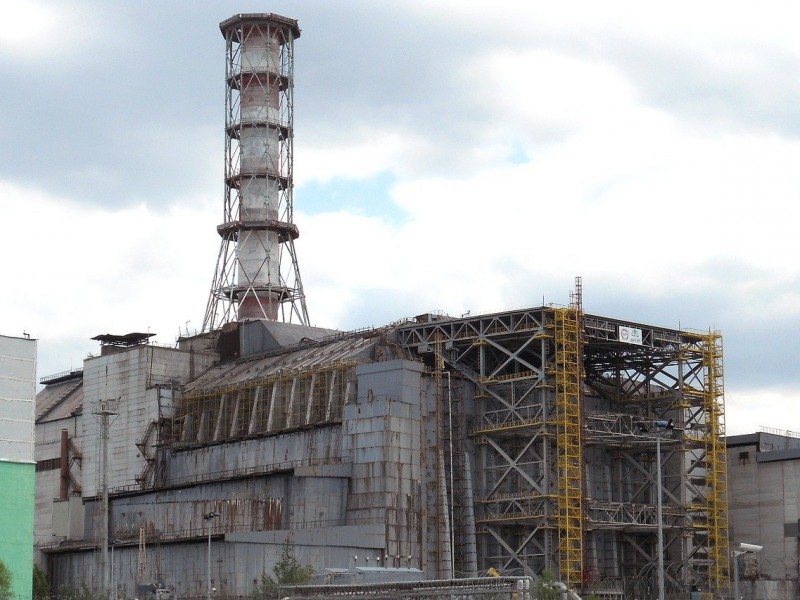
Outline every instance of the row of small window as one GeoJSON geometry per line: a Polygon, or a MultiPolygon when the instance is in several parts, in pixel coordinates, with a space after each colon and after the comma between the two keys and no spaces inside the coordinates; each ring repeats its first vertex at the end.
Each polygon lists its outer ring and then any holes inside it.
{"type": "Polygon", "coordinates": [[[36,464],[36,472],[42,471],[55,470],[60,468],[61,458],[54,458],[38,461],[36,464]]]}

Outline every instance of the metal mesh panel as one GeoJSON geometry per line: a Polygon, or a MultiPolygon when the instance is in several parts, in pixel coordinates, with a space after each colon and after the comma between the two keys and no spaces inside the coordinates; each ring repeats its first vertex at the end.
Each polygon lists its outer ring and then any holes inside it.
{"type": "Polygon", "coordinates": [[[449,598],[453,600],[531,600],[531,578],[484,577],[467,579],[351,585],[301,586],[282,590],[281,597],[290,599],[301,598],[345,597],[356,596],[378,600],[394,600],[408,598],[420,599],[449,598]]]}

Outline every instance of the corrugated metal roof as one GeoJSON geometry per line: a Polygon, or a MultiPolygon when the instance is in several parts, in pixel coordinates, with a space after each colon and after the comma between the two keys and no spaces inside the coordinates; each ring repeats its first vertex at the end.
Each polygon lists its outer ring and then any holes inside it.
{"type": "Polygon", "coordinates": [[[36,395],[36,422],[47,422],[69,417],[82,412],[83,396],[83,379],[81,377],[47,385],[36,395]]]}
{"type": "Polygon", "coordinates": [[[185,392],[190,393],[243,383],[283,373],[302,372],[346,362],[372,362],[374,358],[374,348],[384,343],[380,336],[351,336],[325,343],[317,343],[291,350],[287,350],[219,365],[211,369],[186,386],[185,392]]]}

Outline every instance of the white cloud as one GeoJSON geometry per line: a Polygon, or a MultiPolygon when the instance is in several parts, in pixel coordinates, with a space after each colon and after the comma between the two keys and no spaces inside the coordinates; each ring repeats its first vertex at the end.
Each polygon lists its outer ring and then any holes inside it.
{"type": "Polygon", "coordinates": [[[479,115],[477,120],[495,124],[498,119],[511,131],[515,129],[526,130],[531,123],[540,128],[562,128],[568,131],[586,127],[595,127],[629,120],[628,114],[634,107],[636,94],[629,82],[609,64],[560,54],[553,48],[520,51],[506,49],[482,55],[463,68],[461,77],[466,82],[472,82],[476,99],[491,116],[489,120],[479,115]]]}
{"type": "Polygon", "coordinates": [[[0,22],[0,58],[4,55],[22,63],[36,62],[56,58],[62,60],[66,55],[75,52],[103,29],[91,27],[96,24],[97,11],[87,11],[82,16],[75,12],[76,5],[60,4],[38,0],[13,0],[3,4],[0,22]]]}
{"type": "MultiPolygon", "coordinates": [[[[296,98],[299,107],[315,106],[314,114],[297,114],[295,182],[350,186],[385,173],[394,207],[370,206],[369,217],[340,210],[310,214],[299,200],[294,216],[302,233],[297,249],[312,322],[324,326],[367,326],[437,308],[451,314],[489,312],[547,301],[566,302],[573,275],[584,276],[586,299],[602,296],[610,313],[656,307],[658,315],[641,320],[698,318],[690,325],[753,330],[797,317],[800,276],[798,222],[800,90],[794,75],[800,62],[799,7],[784,1],[761,7],[745,3],[688,4],[500,2],[487,6],[446,0],[433,4],[416,0],[399,9],[343,4],[335,17],[355,30],[368,22],[371,35],[345,40],[325,29],[332,14],[309,2],[279,4],[276,9],[300,20],[296,98]]],[[[215,27],[219,5],[202,2],[182,28],[165,32],[172,11],[186,11],[189,3],[151,7],[119,2],[47,3],[27,0],[5,6],[0,31],[1,65],[24,73],[37,60],[39,92],[7,99],[0,112],[0,132],[15,140],[0,181],[0,213],[10,254],[3,256],[8,291],[0,301],[0,332],[39,336],[43,370],[61,370],[72,362],[60,340],[75,339],[76,347],[95,349],[88,336],[149,328],[170,344],[179,327],[199,328],[220,242],[214,230],[222,211],[222,90],[212,97],[190,77],[208,45],[216,44],[222,76],[222,41],[215,27]],[[64,58],[80,58],[78,69],[62,69],[64,58]],[[130,24],[111,26],[113,12],[130,24]],[[27,97],[24,118],[13,119],[27,97]],[[207,115],[220,114],[213,132],[207,115]],[[203,10],[212,21],[198,29],[203,10]],[[64,354],[47,356],[55,345],[64,354]]],[[[799,394],[790,387],[751,392],[761,405],[781,407],[799,394]]],[[[725,352],[745,366],[750,348],[732,336],[725,352]]],[[[730,388],[729,427],[750,404],[739,402],[740,390],[730,388]]],[[[795,349],[769,347],[763,352],[779,358],[795,349]]],[[[799,373],[791,364],[782,374],[786,381],[799,373]]],[[[737,382],[756,375],[737,372],[737,382]]]]}
{"type": "Polygon", "coordinates": [[[316,141],[312,136],[302,148],[302,152],[296,161],[295,174],[295,181],[298,186],[313,180],[325,183],[337,178],[347,180],[366,179],[379,173],[390,170],[400,163],[399,158],[405,154],[412,154],[417,143],[412,135],[408,135],[388,127],[380,130],[367,127],[362,127],[355,130],[349,129],[340,136],[327,140],[316,141]]]}
{"type": "Polygon", "coordinates": [[[776,387],[760,389],[732,389],[729,385],[726,390],[725,401],[726,408],[725,425],[727,435],[736,435],[752,433],[762,428],[769,428],[784,432],[800,432],[800,394],[796,389],[789,387],[776,387]]]}
{"type": "Polygon", "coordinates": [[[3,13],[4,17],[0,22],[0,47],[19,56],[23,56],[32,50],[36,52],[47,39],[55,33],[58,21],[58,16],[54,8],[43,3],[32,0],[20,0],[3,6],[3,13]]]}
{"type": "Polygon", "coordinates": [[[186,198],[161,214],[140,205],[114,211],[83,207],[63,198],[49,196],[33,189],[0,182],[1,220],[8,225],[4,230],[5,248],[14,248],[14,254],[4,255],[5,292],[0,298],[0,331],[12,335],[21,335],[23,330],[40,340],[40,376],[62,371],[75,356],[53,356],[47,349],[51,343],[68,339],[76,346],[94,350],[95,343],[87,340],[98,333],[127,333],[131,331],[149,331],[158,334],[156,341],[171,345],[188,319],[190,329],[199,329],[212,277],[219,240],[215,233],[217,203],[205,198],[186,198]]]}

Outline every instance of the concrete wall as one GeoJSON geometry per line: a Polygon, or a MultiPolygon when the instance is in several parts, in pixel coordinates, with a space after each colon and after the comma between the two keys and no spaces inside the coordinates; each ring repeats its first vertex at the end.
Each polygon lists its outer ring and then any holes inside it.
{"type": "Polygon", "coordinates": [[[34,459],[34,408],[36,365],[36,340],[4,336],[0,336],[0,460],[24,463],[32,463],[34,459]]]}
{"type": "Polygon", "coordinates": [[[342,454],[344,459],[352,461],[353,471],[347,503],[348,518],[357,523],[382,524],[386,526],[386,554],[405,561],[404,567],[420,567],[424,559],[421,534],[423,499],[421,489],[424,450],[421,443],[421,383],[424,367],[419,363],[401,359],[362,365],[357,368],[358,384],[357,400],[344,406],[342,454]]]}
{"type": "MultiPolygon", "coordinates": [[[[47,545],[60,541],[56,536],[53,526],[53,507],[54,499],[59,498],[61,485],[59,460],[61,451],[61,431],[66,428],[70,438],[74,440],[77,436],[80,428],[80,415],[68,418],[36,424],[36,433],[35,456],[37,464],[36,482],[35,517],[35,546],[47,545]]],[[[76,465],[73,470],[79,478],[80,468],[76,465]]]]}
{"type": "MultiPolygon", "coordinates": [[[[100,493],[101,417],[91,414],[99,408],[99,400],[119,399],[116,408],[117,414],[109,417],[109,488],[138,487],[135,478],[143,473],[147,461],[136,444],[141,442],[149,423],[158,418],[159,412],[166,417],[171,416],[173,409],[173,384],[180,384],[208,369],[216,359],[213,355],[145,345],[122,350],[87,359],[84,364],[84,404],[81,412],[68,418],[41,422],[36,425],[36,443],[35,460],[43,467],[36,474],[36,548],[57,544],[67,538],[71,540],[91,539],[96,535],[92,519],[84,519],[83,506],[76,516],[74,504],[56,502],[60,492],[60,472],[51,462],[61,457],[61,430],[66,429],[72,442],[82,456],[79,464],[73,465],[71,472],[76,476],[84,499],[100,493]],[[89,532],[89,538],[84,531],[84,524],[89,532]]],[[[155,435],[150,435],[145,445],[147,453],[154,453],[155,435]]],[[[43,564],[43,560],[37,552],[37,562],[43,564]]]]}
{"type": "MultiPolygon", "coordinates": [[[[207,534],[212,533],[212,575],[227,592],[246,596],[262,573],[270,573],[280,555],[281,544],[292,533],[298,559],[311,564],[318,570],[358,566],[417,567],[423,562],[425,444],[421,443],[424,366],[414,361],[394,360],[358,366],[356,392],[344,407],[342,423],[303,428],[275,435],[164,452],[164,486],[149,492],[118,489],[132,485],[145,464],[137,445],[149,423],[170,408],[171,398],[155,385],[188,373],[186,354],[145,345],[87,360],[84,369],[84,409],[78,436],[83,446],[84,548],[92,547],[99,536],[101,512],[99,494],[100,418],[90,413],[99,400],[120,398],[116,416],[110,417],[110,538],[116,540],[113,564],[120,593],[129,593],[135,577],[139,527],[147,533],[149,576],[176,586],[181,597],[205,594],[207,534]],[[202,515],[216,510],[221,516],[207,524],[202,515]]],[[[76,543],[72,551],[54,547],[50,551],[52,575],[57,585],[100,587],[99,553],[79,550],[76,543]]],[[[41,430],[47,456],[56,455],[56,437],[61,427],[49,425],[41,430]]],[[[56,492],[57,476],[41,482],[56,492]]]]}
{"type": "Polygon", "coordinates": [[[305,429],[263,438],[256,438],[228,443],[221,443],[175,452],[169,459],[166,478],[166,484],[177,484],[198,480],[256,473],[266,473],[276,470],[286,470],[300,466],[340,462],[342,433],[340,424],[312,429],[305,429]]]}
{"type": "MultiPolygon", "coordinates": [[[[281,530],[266,532],[236,532],[223,535],[213,534],[210,547],[212,585],[217,591],[215,597],[240,597],[249,595],[263,574],[274,576],[274,565],[280,560],[283,543],[288,539],[294,543],[296,559],[303,565],[328,565],[332,568],[346,568],[355,565],[364,566],[369,555],[371,566],[375,566],[375,558],[380,556],[384,535],[384,526],[345,526],[318,530],[281,530]]],[[[206,535],[191,540],[175,543],[147,544],[146,549],[148,579],[174,589],[179,599],[205,598],[208,573],[209,544],[206,535]]],[[[87,550],[80,552],[55,552],[50,555],[51,575],[59,584],[78,589],[83,583],[90,589],[100,591],[102,584],[102,575],[99,570],[99,553],[87,550]]],[[[139,549],[137,543],[126,543],[115,546],[113,554],[113,587],[117,588],[118,598],[134,598],[138,564],[139,549]]]]}
{"type": "Polygon", "coordinates": [[[80,445],[83,451],[82,488],[84,497],[99,494],[102,482],[100,468],[102,420],[96,413],[100,407],[100,401],[116,401],[115,414],[109,417],[109,488],[137,485],[135,478],[143,473],[147,461],[136,444],[141,442],[149,424],[159,419],[159,406],[167,416],[173,413],[171,385],[187,382],[192,374],[208,369],[214,361],[213,356],[153,346],[143,345],[88,359],[84,362],[84,403],[80,445]]]}
{"type": "Polygon", "coordinates": [[[730,540],[732,550],[741,542],[762,545],[764,549],[760,553],[742,555],[739,562],[740,592],[746,600],[789,600],[797,597],[798,589],[800,534],[800,451],[794,459],[770,460],[771,455],[793,447],[793,441],[781,441],[768,434],[755,434],[754,442],[727,448],[730,540]]]}

